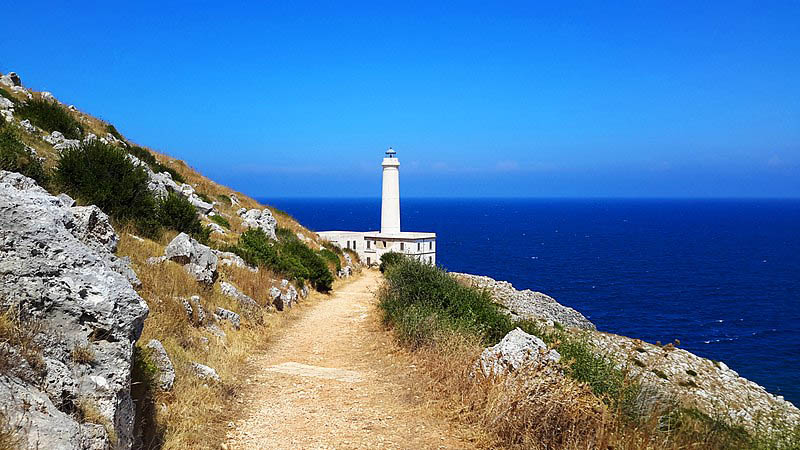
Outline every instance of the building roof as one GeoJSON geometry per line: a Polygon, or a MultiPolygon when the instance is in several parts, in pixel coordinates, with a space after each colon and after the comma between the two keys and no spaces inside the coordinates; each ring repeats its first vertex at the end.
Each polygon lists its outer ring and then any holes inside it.
{"type": "Polygon", "coordinates": [[[408,232],[390,233],[370,232],[365,233],[365,238],[377,239],[381,240],[385,239],[390,240],[405,240],[409,239],[413,240],[422,239],[435,239],[437,233],[427,232],[408,232]]]}

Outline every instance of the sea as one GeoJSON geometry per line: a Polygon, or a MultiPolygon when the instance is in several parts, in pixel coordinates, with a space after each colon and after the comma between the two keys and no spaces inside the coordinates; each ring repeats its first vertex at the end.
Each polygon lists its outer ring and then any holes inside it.
{"type": "MultiPolygon", "coordinates": [[[[680,341],[679,347],[707,358],[723,361],[736,372],[800,407],[800,200],[570,199],[440,199],[404,198],[401,202],[402,230],[437,233],[437,263],[449,270],[477,274],[511,282],[515,288],[541,291],[586,315],[599,330],[662,343],[680,341]]],[[[265,198],[260,200],[286,211],[310,229],[367,231],[380,229],[380,199],[293,199],[265,198]]]]}

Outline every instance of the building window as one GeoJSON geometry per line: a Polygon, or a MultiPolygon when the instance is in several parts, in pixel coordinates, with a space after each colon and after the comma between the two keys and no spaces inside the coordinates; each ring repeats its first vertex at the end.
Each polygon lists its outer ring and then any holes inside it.
{"type": "Polygon", "coordinates": [[[371,241],[367,240],[366,243],[366,248],[369,249],[371,248],[371,241]]]}
{"type": "Polygon", "coordinates": [[[353,241],[353,249],[356,249],[357,247],[357,241],[353,241]]]}
{"type": "Polygon", "coordinates": [[[348,239],[347,244],[347,249],[350,249],[350,242],[348,239]]]}
{"type": "Polygon", "coordinates": [[[367,265],[369,266],[371,263],[371,258],[369,257],[367,257],[367,265]]]}
{"type": "Polygon", "coordinates": [[[400,250],[403,251],[404,249],[404,243],[401,242],[400,245],[400,250]]]}
{"type": "Polygon", "coordinates": [[[432,250],[433,248],[433,241],[430,241],[429,244],[429,250],[432,250]]]}
{"type": "Polygon", "coordinates": [[[418,243],[417,247],[417,251],[420,251],[421,249],[421,243],[418,242],[417,245],[418,243]]]}
{"type": "Polygon", "coordinates": [[[386,242],[384,239],[383,243],[383,247],[386,248],[386,242]]]}

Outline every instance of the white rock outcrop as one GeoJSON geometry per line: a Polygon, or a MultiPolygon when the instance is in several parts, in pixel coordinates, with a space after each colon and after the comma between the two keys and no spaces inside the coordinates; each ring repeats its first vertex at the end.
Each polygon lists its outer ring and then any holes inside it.
{"type": "Polygon", "coordinates": [[[514,371],[524,366],[528,367],[532,365],[537,366],[549,363],[557,363],[560,359],[560,354],[555,350],[549,350],[546,344],[540,339],[523,331],[518,327],[510,332],[496,345],[485,349],[480,356],[479,361],[481,370],[486,376],[493,375],[504,375],[514,371]]]}
{"type": "Polygon", "coordinates": [[[212,285],[218,276],[217,267],[218,259],[216,255],[208,246],[201,244],[189,236],[185,233],[181,233],[168,244],[165,250],[165,257],[184,266],[185,270],[194,277],[197,281],[208,285],[212,285]]]}
{"type": "Polygon", "coordinates": [[[246,210],[243,208],[238,211],[243,221],[243,226],[250,228],[257,228],[262,230],[269,238],[274,240],[277,239],[275,232],[277,221],[272,214],[269,209],[265,208],[263,210],[255,209],[246,210]]]}
{"type": "Polygon", "coordinates": [[[546,294],[529,290],[517,291],[510,282],[493,280],[491,277],[452,272],[451,275],[478,288],[488,290],[494,301],[500,305],[515,319],[521,319],[543,321],[552,326],[555,322],[564,326],[592,330],[596,329],[594,325],[579,312],[572,308],[562,305],[546,294]]]}
{"type": "Polygon", "coordinates": [[[228,321],[235,329],[239,329],[241,324],[241,319],[240,315],[232,311],[219,307],[217,307],[215,313],[216,317],[218,321],[228,321]]]}
{"type": "Polygon", "coordinates": [[[0,376],[0,400],[9,423],[25,423],[27,440],[23,445],[29,448],[105,448],[111,444],[105,426],[79,424],[70,414],[79,403],[92,401],[117,436],[117,448],[130,448],[133,442],[134,406],[130,396],[130,372],[134,341],[140,336],[148,308],[127,279],[112,268],[104,254],[114,240],[102,227],[84,226],[61,200],[37,186],[33,180],[14,173],[0,171],[0,306],[18,311],[25,320],[36,321],[41,331],[35,335],[36,346],[41,350],[41,361],[34,370],[25,370],[26,365],[32,368],[29,362],[15,361],[15,373],[0,376]],[[73,360],[73,350],[78,345],[87,347],[92,356],[91,363],[73,360]]]}
{"type": "Polygon", "coordinates": [[[203,364],[194,362],[192,364],[192,368],[196,376],[200,379],[206,381],[220,382],[221,380],[215,369],[203,364]]]}
{"type": "Polygon", "coordinates": [[[221,282],[220,285],[221,292],[225,295],[236,300],[243,308],[251,310],[257,309],[259,305],[256,301],[242,292],[237,288],[233,285],[227,282],[221,282]]]}
{"type": "Polygon", "coordinates": [[[164,391],[171,391],[174,384],[175,376],[175,372],[174,367],[163,345],[159,340],[151,339],[145,347],[151,350],[151,356],[153,364],[155,365],[159,372],[159,388],[164,391]]]}

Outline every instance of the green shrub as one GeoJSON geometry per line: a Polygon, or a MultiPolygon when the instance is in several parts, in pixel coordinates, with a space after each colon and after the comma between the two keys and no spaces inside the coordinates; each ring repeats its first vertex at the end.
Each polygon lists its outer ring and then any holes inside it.
{"type": "Polygon", "coordinates": [[[46,187],[49,181],[49,177],[40,160],[19,140],[17,135],[10,127],[6,126],[1,115],[0,118],[0,169],[8,171],[20,173],[35,180],[41,186],[46,187]]]}
{"type": "Polygon", "coordinates": [[[339,246],[332,242],[331,241],[323,240],[322,242],[322,246],[326,249],[338,255],[343,255],[343,251],[342,250],[339,246]]]}
{"type": "Polygon", "coordinates": [[[194,207],[184,196],[173,193],[170,193],[168,196],[158,201],[158,220],[160,224],[175,231],[184,232],[190,235],[202,243],[207,243],[210,235],[210,230],[202,225],[194,207]]]}
{"type": "Polygon", "coordinates": [[[277,241],[271,240],[261,229],[249,229],[240,236],[238,244],[232,250],[250,264],[263,266],[285,274],[293,280],[300,283],[310,281],[313,287],[319,291],[326,292],[332,288],[333,277],[322,256],[302,243],[291,231],[283,228],[276,229],[277,241]]]}
{"type": "Polygon", "coordinates": [[[56,131],[60,131],[67,139],[80,139],[83,133],[83,127],[66,109],[56,102],[44,99],[35,98],[30,100],[26,103],[16,108],[16,113],[24,119],[28,119],[33,124],[49,132],[56,131]]]}
{"type": "Polygon", "coordinates": [[[106,127],[106,131],[111,134],[116,138],[123,142],[125,142],[126,141],[124,137],[119,133],[115,126],[111,124],[107,124],[106,127]]]}
{"type": "Polygon", "coordinates": [[[56,183],[67,193],[83,203],[96,205],[106,213],[118,220],[135,222],[142,233],[152,237],[158,234],[158,220],[156,199],[147,188],[148,176],[144,169],[136,166],[125,156],[125,152],[118,147],[93,140],[64,150],[54,172],[56,183]]]}
{"type": "Polygon", "coordinates": [[[387,268],[395,264],[403,259],[405,257],[400,253],[393,252],[389,252],[382,255],[380,259],[380,264],[379,269],[381,273],[385,272],[387,268]]]}
{"type": "Polygon", "coordinates": [[[215,214],[215,215],[209,217],[211,221],[212,221],[227,229],[230,229],[230,222],[224,217],[219,214],[215,214]]]}
{"type": "Polygon", "coordinates": [[[341,262],[337,254],[330,250],[326,248],[319,251],[319,255],[330,264],[334,266],[337,273],[341,268],[341,262]]]}
{"type": "Polygon", "coordinates": [[[384,312],[384,320],[394,325],[402,338],[415,346],[423,345],[435,341],[436,333],[428,334],[434,330],[446,330],[475,335],[481,338],[485,344],[490,345],[496,343],[508,332],[514,328],[512,320],[493,303],[488,292],[479,290],[460,284],[443,269],[400,255],[395,262],[387,267],[385,272],[386,286],[379,297],[379,303],[384,312]],[[411,328],[425,323],[425,332],[411,328]],[[420,315],[429,314],[427,319],[420,315]]]}
{"type": "Polygon", "coordinates": [[[156,173],[166,172],[170,174],[173,180],[179,183],[184,183],[186,182],[182,175],[173,169],[160,163],[150,151],[138,146],[129,146],[128,152],[149,166],[156,173]]]}

